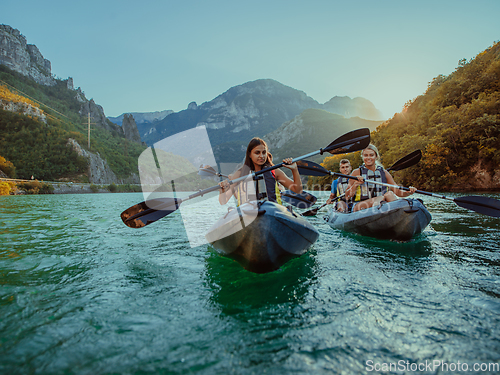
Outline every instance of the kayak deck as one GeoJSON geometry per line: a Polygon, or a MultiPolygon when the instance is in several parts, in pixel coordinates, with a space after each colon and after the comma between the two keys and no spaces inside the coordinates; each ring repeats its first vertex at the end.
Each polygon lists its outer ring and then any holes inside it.
{"type": "Polygon", "coordinates": [[[405,199],[399,199],[393,202],[385,202],[381,205],[350,213],[342,213],[330,208],[324,219],[332,228],[380,239],[387,239],[399,241],[407,241],[423,231],[431,221],[431,216],[423,203],[420,199],[407,198],[405,199]]]}
{"type": "Polygon", "coordinates": [[[283,264],[296,257],[303,255],[308,249],[319,237],[319,233],[307,220],[276,203],[267,201],[263,202],[252,201],[244,204],[230,211],[210,228],[205,237],[213,246],[219,254],[234,259],[249,271],[257,273],[266,273],[279,269],[283,264]]]}

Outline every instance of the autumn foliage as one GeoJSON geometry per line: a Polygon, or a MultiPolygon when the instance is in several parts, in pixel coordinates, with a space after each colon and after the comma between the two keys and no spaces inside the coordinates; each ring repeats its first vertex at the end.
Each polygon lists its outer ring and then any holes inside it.
{"type": "Polygon", "coordinates": [[[39,108],[38,104],[27,98],[17,94],[11,91],[4,85],[0,85],[0,102],[5,103],[21,103],[35,107],[39,108]]]}
{"type": "MultiPolygon", "coordinates": [[[[402,111],[389,120],[380,125],[372,134],[372,141],[378,148],[382,157],[382,162],[387,168],[402,157],[418,149],[422,150],[423,157],[418,166],[393,173],[396,181],[403,186],[417,186],[421,189],[432,191],[459,190],[486,190],[492,187],[480,185],[475,171],[480,170],[496,178],[500,177],[500,41],[469,61],[461,60],[455,71],[447,76],[441,75],[433,79],[424,94],[406,103],[402,111]]],[[[329,170],[338,171],[340,158],[349,158],[354,169],[363,162],[358,154],[329,157],[325,158],[322,165],[329,170]]],[[[326,189],[333,179],[329,176],[320,178],[309,178],[309,188],[320,186],[326,189]]]]}
{"type": "Polygon", "coordinates": [[[499,173],[500,157],[500,42],[480,54],[470,61],[461,60],[456,70],[448,76],[438,76],[430,83],[425,93],[406,104],[402,112],[378,127],[372,135],[372,139],[382,153],[384,164],[389,165],[401,157],[417,149],[423,150],[423,157],[418,167],[399,172],[399,179],[405,186],[412,185],[429,190],[460,190],[477,189],[474,170],[480,168],[492,175],[499,173]]]}

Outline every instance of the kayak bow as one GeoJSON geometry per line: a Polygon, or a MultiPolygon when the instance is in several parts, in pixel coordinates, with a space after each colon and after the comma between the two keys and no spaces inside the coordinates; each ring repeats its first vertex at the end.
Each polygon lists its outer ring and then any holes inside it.
{"type": "Polygon", "coordinates": [[[290,210],[276,203],[267,201],[262,202],[252,201],[233,209],[212,226],[206,235],[207,240],[219,254],[234,259],[249,271],[257,273],[267,273],[278,269],[288,261],[304,254],[308,249],[319,237],[319,232],[304,218],[290,210]]]}
{"type": "Polygon", "coordinates": [[[385,202],[381,205],[350,213],[342,213],[330,208],[324,220],[333,228],[380,239],[386,239],[400,241],[407,241],[423,231],[431,220],[431,216],[423,203],[420,199],[406,198],[390,202],[385,202]]]}

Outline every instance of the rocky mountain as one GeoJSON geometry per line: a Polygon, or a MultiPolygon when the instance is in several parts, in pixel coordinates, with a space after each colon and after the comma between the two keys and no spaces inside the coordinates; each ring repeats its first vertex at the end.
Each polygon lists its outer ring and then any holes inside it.
{"type": "Polygon", "coordinates": [[[109,184],[113,183],[117,184],[138,183],[140,177],[136,174],[133,174],[126,178],[118,178],[112,170],[106,160],[102,158],[99,152],[95,153],[90,152],[82,148],[76,140],[69,138],[68,140],[68,144],[78,155],[83,157],[88,160],[88,174],[89,182],[96,184],[109,184]]]}
{"type": "Polygon", "coordinates": [[[225,142],[245,139],[254,135],[263,135],[275,129],[284,122],[294,117],[305,109],[313,107],[318,108],[320,104],[302,92],[268,79],[250,82],[231,88],[211,101],[198,105],[192,101],[186,110],[171,114],[160,121],[145,134],[141,134],[141,138],[147,143],[151,144],[166,137],[197,126],[205,125],[208,130],[212,145],[217,145],[225,142]]]}
{"type": "MultiPolygon", "coordinates": [[[[168,115],[175,112],[171,110],[161,110],[163,111],[147,112],[132,112],[126,113],[132,115],[135,121],[138,126],[142,124],[149,123],[153,123],[153,122],[162,120],[168,115]]],[[[127,114],[124,113],[119,116],[113,117],[108,116],[109,120],[118,125],[122,125],[123,118],[127,114]]]]}
{"type": "Polygon", "coordinates": [[[323,109],[329,112],[341,115],[347,118],[354,117],[358,117],[370,120],[383,120],[383,115],[370,101],[364,98],[358,97],[352,99],[347,96],[335,96],[327,102],[323,104],[322,109],[323,109]]]}
{"type": "Polygon", "coordinates": [[[45,59],[37,47],[31,44],[27,44],[27,40],[18,30],[6,25],[0,25],[0,63],[5,65],[17,72],[29,77],[40,84],[53,86],[56,82],[51,73],[51,62],[45,59]]]}
{"type": "Polygon", "coordinates": [[[140,143],[141,141],[138,129],[135,121],[133,116],[130,114],[125,114],[123,117],[122,124],[122,128],[126,138],[135,142],[136,142],[140,143]]]}
{"type": "Polygon", "coordinates": [[[158,122],[162,120],[167,116],[175,112],[171,110],[161,110],[163,111],[147,112],[133,112],[126,114],[125,113],[119,116],[115,117],[108,117],[108,120],[118,125],[123,126],[124,116],[128,115],[132,116],[137,128],[140,137],[141,134],[147,134],[151,128],[155,127],[158,122]]]}
{"type": "Polygon", "coordinates": [[[209,102],[198,105],[192,101],[186,110],[171,114],[156,123],[145,133],[141,133],[141,139],[150,145],[162,139],[193,127],[204,125],[207,129],[217,160],[224,162],[231,162],[236,158],[240,158],[249,139],[255,136],[261,137],[274,131],[284,123],[292,119],[307,109],[323,109],[330,112],[335,112],[347,117],[357,116],[374,120],[379,120],[381,116],[372,103],[362,98],[336,97],[325,104],[321,104],[301,91],[292,88],[270,79],[261,79],[233,87],[209,102]]]}

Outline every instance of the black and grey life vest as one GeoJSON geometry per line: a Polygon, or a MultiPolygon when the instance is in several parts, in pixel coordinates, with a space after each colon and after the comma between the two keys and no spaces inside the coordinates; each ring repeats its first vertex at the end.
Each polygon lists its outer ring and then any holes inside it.
{"type": "Polygon", "coordinates": [[[339,177],[337,181],[337,191],[336,195],[339,196],[345,193],[349,185],[349,179],[345,177],[339,177]]]}
{"type": "MultiPolygon", "coordinates": [[[[356,195],[354,201],[361,201],[369,199],[375,197],[384,195],[387,191],[387,187],[381,185],[371,184],[365,182],[357,188],[356,195]]],[[[369,169],[363,165],[359,167],[361,175],[365,181],[370,180],[386,183],[387,181],[385,171],[383,167],[379,166],[373,171],[369,169]]]]}
{"type": "Polygon", "coordinates": [[[266,172],[256,178],[253,184],[243,182],[238,185],[237,192],[237,196],[238,206],[250,200],[258,200],[267,199],[268,201],[275,202],[279,204],[282,204],[281,196],[278,182],[275,177],[275,172],[274,170],[266,172]]]}

